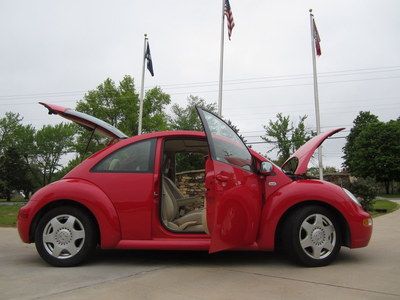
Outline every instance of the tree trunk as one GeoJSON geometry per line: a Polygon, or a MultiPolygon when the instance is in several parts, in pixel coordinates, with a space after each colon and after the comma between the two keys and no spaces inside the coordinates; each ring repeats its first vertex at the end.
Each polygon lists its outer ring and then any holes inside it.
{"type": "Polygon", "coordinates": [[[386,193],[387,194],[389,194],[390,190],[389,191],[390,185],[390,181],[386,181],[384,182],[386,193]]]}

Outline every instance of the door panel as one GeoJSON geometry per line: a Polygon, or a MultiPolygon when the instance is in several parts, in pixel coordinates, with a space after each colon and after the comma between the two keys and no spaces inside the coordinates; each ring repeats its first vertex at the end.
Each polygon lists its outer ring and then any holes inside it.
{"type": "Polygon", "coordinates": [[[211,155],[206,162],[206,177],[205,181],[206,193],[206,205],[207,223],[211,238],[210,252],[217,252],[225,249],[242,248],[252,245],[256,240],[260,218],[262,202],[262,191],[259,176],[252,171],[252,157],[245,145],[232,129],[223,121],[211,113],[197,108],[205,129],[210,149],[211,155]]]}
{"type": "Polygon", "coordinates": [[[260,188],[258,176],[248,171],[217,161],[209,160],[206,169],[206,180],[207,222],[209,231],[211,235],[211,242],[210,253],[232,248],[245,247],[254,243],[257,237],[261,208],[261,196],[262,192],[260,188]]]}

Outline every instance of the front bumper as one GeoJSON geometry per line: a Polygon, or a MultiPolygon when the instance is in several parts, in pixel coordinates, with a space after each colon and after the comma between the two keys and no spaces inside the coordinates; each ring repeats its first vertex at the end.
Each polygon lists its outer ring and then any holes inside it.
{"type": "Polygon", "coordinates": [[[350,229],[351,239],[350,248],[358,248],[365,247],[368,245],[372,235],[373,225],[372,219],[370,215],[365,211],[361,211],[357,217],[353,219],[350,223],[350,229]]]}

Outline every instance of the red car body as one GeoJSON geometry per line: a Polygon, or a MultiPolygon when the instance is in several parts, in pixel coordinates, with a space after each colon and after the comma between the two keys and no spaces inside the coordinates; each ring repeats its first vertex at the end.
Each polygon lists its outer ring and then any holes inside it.
{"type": "MultiPolygon", "coordinates": [[[[59,205],[74,203],[93,216],[98,227],[100,247],[104,249],[157,249],[180,250],[205,250],[213,252],[229,249],[242,250],[273,250],[278,242],[282,224],[289,213],[295,209],[306,205],[317,204],[327,208],[338,218],[341,228],[342,244],[351,248],[365,247],[368,243],[372,232],[371,216],[349,198],[342,188],[329,182],[302,178],[310,158],[316,148],[329,136],[341,129],[337,129],[318,136],[301,148],[295,157],[299,161],[297,171],[290,177],[280,168],[275,165],[268,174],[247,171],[230,164],[210,159],[206,161],[205,176],[208,227],[210,234],[173,232],[165,228],[160,220],[160,204],[162,148],[165,140],[171,138],[193,138],[207,140],[205,132],[187,131],[171,131],[157,132],[121,139],[89,157],[60,180],[46,186],[35,193],[27,204],[21,208],[18,217],[18,231],[23,242],[30,243],[34,241],[35,229],[40,219],[46,211],[59,205]],[[96,164],[113,152],[129,144],[155,138],[154,173],[98,173],[90,171],[96,164]]],[[[68,109],[58,106],[46,105],[50,112],[58,114],[78,122],[88,127],[94,125],[87,121],[62,114],[68,109]]],[[[268,160],[252,150],[248,149],[256,166],[268,160]]]]}

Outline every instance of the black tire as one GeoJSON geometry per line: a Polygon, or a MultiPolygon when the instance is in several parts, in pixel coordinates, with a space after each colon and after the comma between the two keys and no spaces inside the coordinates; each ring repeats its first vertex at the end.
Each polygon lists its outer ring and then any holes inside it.
{"type": "Polygon", "coordinates": [[[70,267],[78,265],[88,258],[93,252],[97,245],[97,228],[90,216],[82,210],[78,208],[70,206],[60,206],[48,211],[40,220],[35,231],[35,242],[36,248],[40,256],[48,263],[54,266],[61,267],[70,267]],[[44,242],[44,234],[50,237],[51,241],[44,242]],[[58,257],[53,256],[52,253],[56,254],[57,249],[62,249],[58,257]],[[72,251],[67,249],[68,248],[72,249],[72,251]],[[66,221],[71,220],[70,223],[66,221]],[[55,224],[58,226],[51,225],[55,224]]]}
{"type": "Polygon", "coordinates": [[[291,213],[286,220],[282,229],[282,245],[284,250],[292,260],[304,266],[311,267],[316,267],[325,266],[331,263],[337,256],[341,247],[341,237],[340,226],[336,216],[328,209],[324,207],[316,205],[309,205],[300,208],[291,213]],[[318,220],[322,221],[319,225],[315,223],[319,215],[318,220]],[[303,240],[303,247],[301,242],[303,240]],[[311,245],[307,247],[308,243],[311,245]]]}

